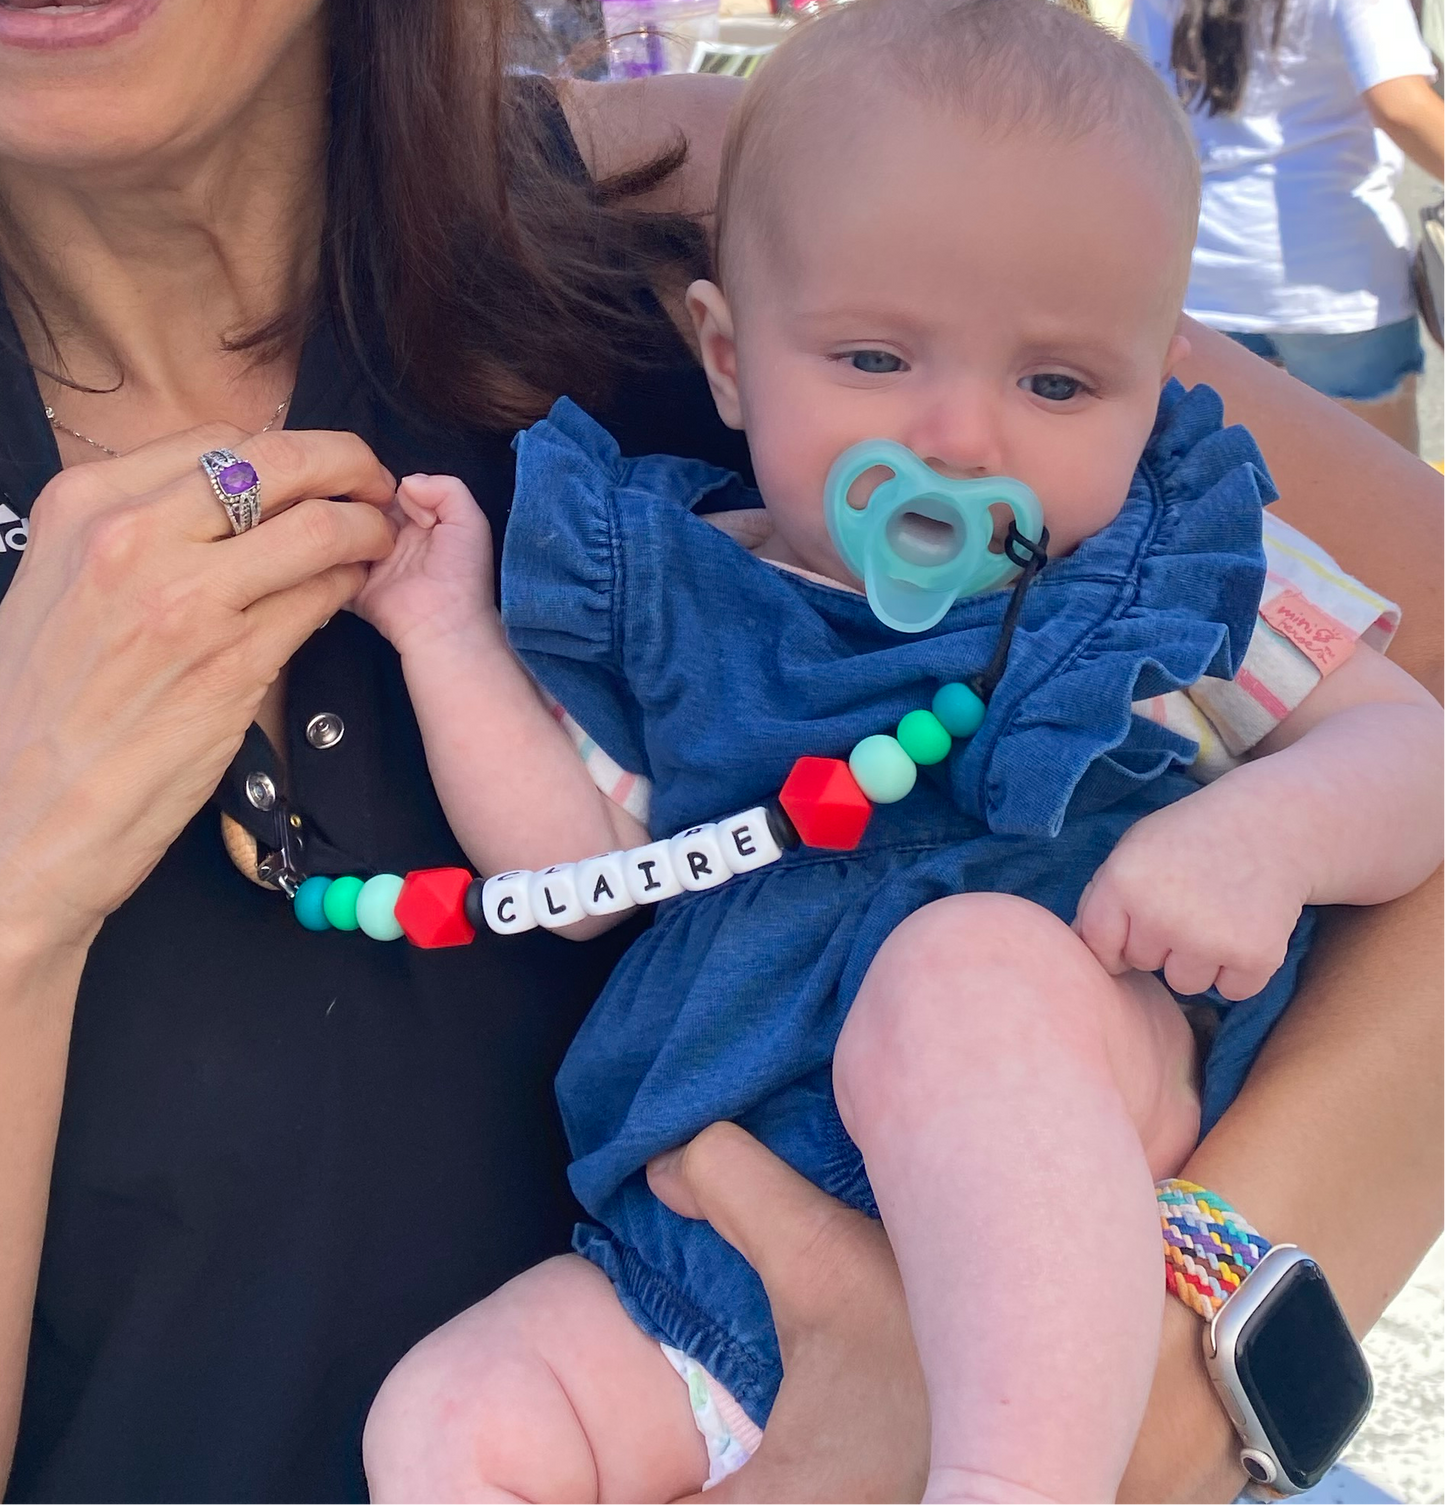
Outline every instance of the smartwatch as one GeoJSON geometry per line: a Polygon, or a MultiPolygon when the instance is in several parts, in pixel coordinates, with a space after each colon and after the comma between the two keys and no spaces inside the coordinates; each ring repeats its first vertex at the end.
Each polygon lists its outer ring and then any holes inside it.
{"type": "Polygon", "coordinates": [[[1374,1390],[1368,1365],[1318,1264],[1295,1245],[1271,1245],[1223,1199],[1193,1183],[1175,1179],[1156,1186],[1165,1245],[1166,1287],[1205,1319],[1204,1356],[1211,1382],[1240,1439],[1239,1462],[1252,1481],[1283,1495],[1311,1489],[1331,1467],[1369,1412],[1374,1390]]]}

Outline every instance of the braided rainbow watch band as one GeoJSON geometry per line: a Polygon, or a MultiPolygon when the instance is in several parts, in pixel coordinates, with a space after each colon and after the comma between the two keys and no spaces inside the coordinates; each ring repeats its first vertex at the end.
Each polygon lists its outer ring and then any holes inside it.
{"type": "Polygon", "coordinates": [[[1208,1322],[1214,1316],[1272,1246],[1222,1198],[1194,1183],[1176,1178],[1155,1184],[1165,1253],[1165,1287],[1208,1322]]]}

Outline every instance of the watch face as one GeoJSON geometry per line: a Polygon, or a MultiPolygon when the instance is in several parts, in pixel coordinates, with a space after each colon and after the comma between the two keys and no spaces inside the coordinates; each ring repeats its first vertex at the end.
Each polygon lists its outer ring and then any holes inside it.
{"type": "Polygon", "coordinates": [[[1318,1266],[1308,1260],[1292,1267],[1245,1326],[1236,1345],[1235,1364],[1242,1386],[1263,1426],[1282,1468],[1297,1489],[1309,1489],[1321,1478],[1369,1411],[1373,1390],[1368,1367],[1318,1266]]]}

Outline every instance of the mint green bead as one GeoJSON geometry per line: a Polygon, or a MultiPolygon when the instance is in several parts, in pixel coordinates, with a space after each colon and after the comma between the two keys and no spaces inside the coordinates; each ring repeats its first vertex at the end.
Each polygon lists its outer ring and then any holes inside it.
{"type": "Polygon", "coordinates": [[[896,738],[883,734],[875,734],[864,739],[855,746],[849,757],[849,767],[859,787],[869,799],[878,804],[887,804],[902,800],[912,789],[916,781],[917,766],[896,738]]]}
{"type": "Polygon", "coordinates": [[[293,900],[293,912],[298,922],[309,931],[320,932],[331,928],[324,911],[324,897],[332,882],[331,878],[317,875],[307,878],[298,887],[293,900]]]}
{"type": "Polygon", "coordinates": [[[929,710],[917,709],[904,716],[897,727],[896,736],[905,753],[917,764],[927,766],[941,762],[947,757],[952,745],[952,737],[937,716],[929,710]]]}
{"type": "Polygon", "coordinates": [[[357,909],[357,899],[363,887],[363,880],[353,875],[334,878],[323,896],[323,908],[325,916],[332,927],[338,930],[353,931],[358,928],[357,909]]]}
{"type": "Polygon", "coordinates": [[[932,712],[953,737],[966,738],[972,736],[982,724],[986,713],[985,704],[973,690],[958,681],[944,684],[935,694],[932,704],[932,712]]]}
{"type": "Polygon", "coordinates": [[[380,941],[392,941],[402,937],[403,930],[394,913],[396,903],[403,886],[403,878],[394,874],[378,874],[367,880],[360,890],[355,903],[355,913],[359,927],[368,937],[380,941]]]}

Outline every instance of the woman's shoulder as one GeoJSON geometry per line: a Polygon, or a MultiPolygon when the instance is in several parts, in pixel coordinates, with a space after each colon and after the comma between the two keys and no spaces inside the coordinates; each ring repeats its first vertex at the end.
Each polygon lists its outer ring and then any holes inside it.
{"type": "Polygon", "coordinates": [[[707,214],[714,206],[726,125],[741,89],[741,81],[719,75],[681,74],[602,83],[566,79],[557,84],[559,99],[580,153],[594,179],[602,180],[662,156],[683,141],[688,151],[683,166],[656,189],[647,207],[667,212],[707,214]]]}

